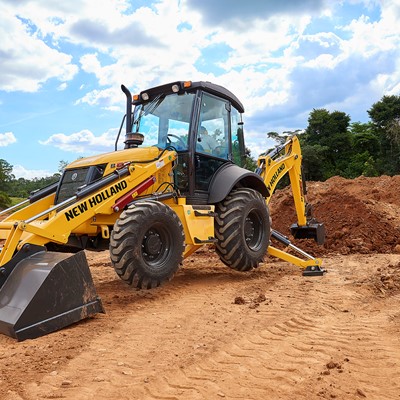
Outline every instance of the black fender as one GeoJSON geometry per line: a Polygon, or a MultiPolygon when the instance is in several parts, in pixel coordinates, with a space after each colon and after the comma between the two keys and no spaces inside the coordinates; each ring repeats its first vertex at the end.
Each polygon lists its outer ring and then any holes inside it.
{"type": "Polygon", "coordinates": [[[254,189],[261,193],[263,197],[269,197],[270,193],[263,180],[259,175],[246,169],[240,167],[234,164],[227,163],[220,167],[216,172],[211,180],[208,200],[208,204],[215,204],[225,199],[234,187],[244,187],[254,189]]]}

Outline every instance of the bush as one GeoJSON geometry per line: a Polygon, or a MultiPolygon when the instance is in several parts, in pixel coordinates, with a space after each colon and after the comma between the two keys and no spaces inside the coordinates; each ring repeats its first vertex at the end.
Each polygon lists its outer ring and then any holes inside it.
{"type": "Polygon", "coordinates": [[[0,210],[2,210],[8,208],[11,204],[11,200],[7,194],[3,192],[0,192],[0,210]]]}

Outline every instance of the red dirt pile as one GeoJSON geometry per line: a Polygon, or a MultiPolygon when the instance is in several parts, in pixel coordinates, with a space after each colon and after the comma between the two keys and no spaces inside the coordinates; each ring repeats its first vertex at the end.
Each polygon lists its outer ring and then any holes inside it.
{"type": "Polygon", "coordinates": [[[307,182],[307,201],[313,205],[314,216],[326,225],[326,243],[322,246],[316,246],[312,240],[295,240],[291,237],[289,227],[296,219],[294,205],[290,187],[278,190],[274,194],[270,204],[273,228],[289,237],[294,243],[312,254],[315,252],[319,255],[333,253],[339,253],[345,255],[355,253],[369,254],[374,253],[400,253],[400,196],[399,192],[400,184],[400,176],[383,176],[371,178],[361,177],[351,180],[338,177],[333,177],[324,182],[307,182]]]}

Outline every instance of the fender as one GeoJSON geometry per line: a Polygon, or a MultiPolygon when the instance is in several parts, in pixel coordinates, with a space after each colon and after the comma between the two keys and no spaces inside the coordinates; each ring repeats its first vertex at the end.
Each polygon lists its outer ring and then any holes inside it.
{"type": "Polygon", "coordinates": [[[263,180],[259,175],[246,169],[240,167],[234,164],[227,163],[220,167],[216,172],[211,180],[208,200],[208,204],[215,204],[223,200],[231,191],[235,186],[251,188],[261,193],[265,197],[269,197],[270,193],[263,180]]]}

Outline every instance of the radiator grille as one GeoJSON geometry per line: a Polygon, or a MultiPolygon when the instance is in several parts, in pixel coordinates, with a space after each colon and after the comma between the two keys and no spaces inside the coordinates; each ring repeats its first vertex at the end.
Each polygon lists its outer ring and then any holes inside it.
{"type": "Polygon", "coordinates": [[[89,171],[89,167],[87,168],[82,168],[73,170],[69,170],[65,171],[60,186],[59,190],[57,194],[56,204],[58,204],[69,198],[74,196],[76,193],[78,188],[86,183],[87,177],[89,171]]]}

